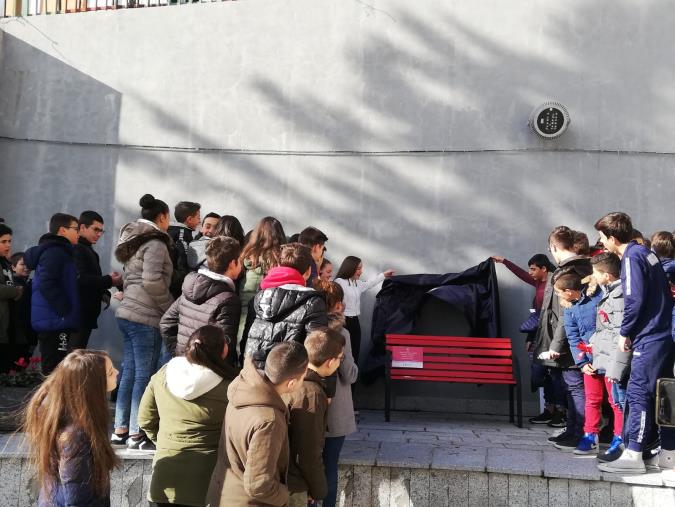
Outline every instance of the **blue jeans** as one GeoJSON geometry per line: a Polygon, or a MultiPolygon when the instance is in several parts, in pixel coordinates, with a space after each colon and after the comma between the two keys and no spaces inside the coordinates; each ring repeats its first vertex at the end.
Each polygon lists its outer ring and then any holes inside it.
{"type": "Polygon", "coordinates": [[[322,507],[335,507],[337,494],[338,480],[338,465],[339,457],[345,438],[344,436],[341,437],[326,437],[323,452],[323,458],[327,483],[327,494],[322,503],[322,507]]]}
{"type": "Polygon", "coordinates": [[[579,369],[566,369],[562,371],[562,375],[568,390],[567,431],[578,437],[582,436],[584,432],[585,414],[585,398],[583,374],[579,369]]]}
{"type": "Polygon", "coordinates": [[[115,414],[115,429],[128,429],[130,434],[140,433],[137,419],[140,402],[150,378],[156,372],[162,340],[159,329],[147,325],[141,324],[118,318],[118,325],[123,335],[123,361],[122,372],[119,384],[115,414]]]}

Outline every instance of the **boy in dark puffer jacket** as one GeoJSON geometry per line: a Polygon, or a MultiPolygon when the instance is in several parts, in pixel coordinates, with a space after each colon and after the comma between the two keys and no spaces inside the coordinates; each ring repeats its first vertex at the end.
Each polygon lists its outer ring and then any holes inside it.
{"type": "Polygon", "coordinates": [[[254,361],[261,367],[273,345],[280,342],[293,340],[303,343],[308,333],[316,329],[327,327],[328,322],[326,306],[323,296],[313,289],[304,286],[311,273],[312,256],[309,248],[298,243],[289,243],[281,247],[280,266],[271,269],[261,283],[261,291],[255,296],[254,307],[256,317],[248,336],[245,355],[252,355],[254,361]]]}
{"type": "Polygon", "coordinates": [[[32,288],[31,313],[32,328],[37,332],[42,356],[42,373],[47,376],[66,355],[72,342],[77,340],[77,332],[81,326],[80,299],[76,267],[74,259],[74,246],[78,240],[78,221],[76,217],[58,212],[50,218],[49,233],[42,236],[38,245],[30,248],[24,253],[24,260],[27,267],[35,272],[32,288]]]}
{"type": "Polygon", "coordinates": [[[207,267],[200,268],[198,272],[188,274],[183,282],[182,293],[160,320],[160,331],[169,351],[175,356],[182,356],[190,336],[197,329],[208,324],[222,327],[229,345],[228,359],[236,366],[236,347],[232,346],[236,342],[241,310],[241,302],[235,291],[235,282],[241,271],[241,264],[239,260],[241,247],[234,238],[221,236],[212,239],[206,249],[207,267]]]}

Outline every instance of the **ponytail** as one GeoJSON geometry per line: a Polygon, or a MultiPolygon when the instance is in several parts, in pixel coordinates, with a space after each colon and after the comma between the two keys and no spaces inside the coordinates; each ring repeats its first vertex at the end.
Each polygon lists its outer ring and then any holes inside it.
{"type": "Polygon", "coordinates": [[[221,357],[226,345],[230,346],[229,341],[225,335],[223,329],[217,326],[211,325],[206,325],[193,332],[188,341],[184,355],[188,362],[206,367],[227,381],[235,378],[237,374],[236,369],[221,357]]]}

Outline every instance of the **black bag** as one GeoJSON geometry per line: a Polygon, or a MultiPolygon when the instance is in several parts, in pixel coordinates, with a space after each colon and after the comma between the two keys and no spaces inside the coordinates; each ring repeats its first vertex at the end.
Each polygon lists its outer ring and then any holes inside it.
{"type": "Polygon", "coordinates": [[[662,378],[657,380],[656,395],[656,423],[660,426],[675,427],[675,379],[669,378],[662,378]]]}

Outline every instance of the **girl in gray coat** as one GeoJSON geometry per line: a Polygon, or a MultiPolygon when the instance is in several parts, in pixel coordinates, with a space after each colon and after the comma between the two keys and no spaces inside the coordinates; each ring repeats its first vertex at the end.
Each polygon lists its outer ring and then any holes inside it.
{"type": "Polygon", "coordinates": [[[120,238],[115,254],[117,260],[124,264],[124,285],[123,298],[116,314],[118,325],[124,337],[124,351],[123,368],[118,391],[115,415],[115,430],[110,442],[116,446],[126,446],[131,449],[154,450],[152,443],[141,434],[137,418],[140,401],[151,376],[157,369],[162,343],[159,327],[160,320],[165,311],[171,306],[173,299],[169,291],[173,268],[170,254],[171,240],[166,232],[169,225],[169,209],[166,203],[146,193],[140,200],[142,218],[122,227],[120,238]]]}
{"type": "Polygon", "coordinates": [[[341,286],[335,282],[316,279],[313,287],[326,298],[326,305],[328,312],[329,327],[342,333],[345,338],[344,356],[337,372],[337,381],[335,394],[327,411],[327,429],[323,453],[324,466],[327,480],[328,492],[322,503],[322,507],[334,507],[336,503],[338,470],[338,460],[346,436],[356,431],[356,425],[351,387],[356,381],[358,377],[358,367],[355,362],[350,344],[349,333],[345,327],[344,306],[344,294],[341,286]]]}

